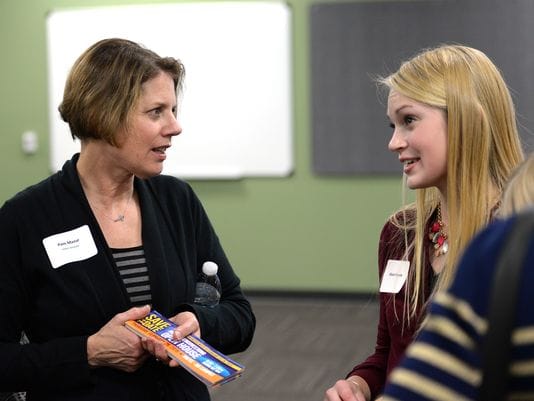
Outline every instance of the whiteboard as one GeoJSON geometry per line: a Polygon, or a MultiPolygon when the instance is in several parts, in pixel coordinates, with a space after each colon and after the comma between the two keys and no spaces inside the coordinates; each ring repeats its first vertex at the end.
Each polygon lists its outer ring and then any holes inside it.
{"type": "Polygon", "coordinates": [[[98,40],[110,37],[122,37],[139,43],[163,56],[171,56],[179,59],[185,64],[186,74],[183,95],[179,99],[179,119],[183,129],[182,134],[173,139],[173,145],[168,151],[163,173],[184,178],[203,179],[230,179],[251,176],[288,176],[293,169],[291,57],[290,38],[290,10],[286,4],[274,2],[210,2],[171,4],[121,6],[54,10],[48,15],[46,24],[47,36],[50,136],[50,160],[52,172],[57,171],[80,147],[79,140],[73,141],[67,124],[61,120],[57,109],[62,100],[65,81],[72,65],[81,53],[98,40]]]}

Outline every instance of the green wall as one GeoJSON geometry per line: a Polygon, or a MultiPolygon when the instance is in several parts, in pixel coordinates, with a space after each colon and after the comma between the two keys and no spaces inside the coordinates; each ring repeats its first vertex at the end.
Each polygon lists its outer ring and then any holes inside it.
{"type": "MultiPolygon", "coordinates": [[[[289,0],[293,12],[294,68],[294,120],[295,172],[288,178],[251,178],[235,181],[191,181],[192,185],[203,202],[227,252],[246,289],[363,292],[375,291],[377,287],[376,251],[379,232],[386,217],[400,205],[400,177],[319,177],[312,173],[310,110],[309,22],[308,15],[310,0],[289,0]]],[[[45,19],[48,11],[54,8],[144,3],[150,1],[30,0],[0,0],[0,94],[0,200],[0,204],[23,188],[49,175],[48,160],[47,77],[45,19]],[[37,131],[40,146],[36,155],[26,156],[21,152],[20,135],[27,130],[37,131]]]]}

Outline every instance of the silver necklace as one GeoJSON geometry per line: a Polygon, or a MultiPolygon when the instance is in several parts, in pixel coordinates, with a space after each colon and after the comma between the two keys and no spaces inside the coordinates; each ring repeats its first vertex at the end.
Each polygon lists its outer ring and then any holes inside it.
{"type": "Polygon", "coordinates": [[[119,222],[124,222],[125,218],[125,215],[128,208],[130,202],[133,196],[133,189],[122,213],[118,214],[118,215],[115,219],[111,216],[104,213],[102,209],[95,205],[96,208],[105,216],[112,221],[116,223],[119,222]]]}

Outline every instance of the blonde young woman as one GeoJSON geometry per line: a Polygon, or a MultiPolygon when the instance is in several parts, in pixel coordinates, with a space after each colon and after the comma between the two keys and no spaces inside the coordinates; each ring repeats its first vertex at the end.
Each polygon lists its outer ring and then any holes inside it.
{"type": "Polygon", "coordinates": [[[354,367],[345,380],[339,380],[325,394],[324,401],[360,401],[373,400],[380,396],[389,373],[398,364],[424,316],[425,306],[433,293],[447,286],[454,275],[454,266],[463,249],[476,232],[487,224],[494,216],[503,187],[511,172],[523,159],[511,96],[499,71],[487,56],[476,49],[455,45],[444,45],[420,53],[402,65],[398,71],[380,81],[389,91],[387,112],[393,132],[388,148],[397,154],[402,165],[407,187],[416,190],[416,202],[402,209],[389,218],[382,231],[379,244],[380,314],[375,352],[363,362],[354,367]]]}

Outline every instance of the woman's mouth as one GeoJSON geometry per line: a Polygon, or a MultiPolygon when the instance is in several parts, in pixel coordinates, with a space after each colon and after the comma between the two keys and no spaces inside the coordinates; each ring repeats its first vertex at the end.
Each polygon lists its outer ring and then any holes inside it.
{"type": "Polygon", "coordinates": [[[162,147],[157,147],[152,149],[154,152],[159,153],[163,153],[163,154],[165,153],[167,148],[169,147],[167,146],[160,146],[162,147]]]}
{"type": "Polygon", "coordinates": [[[414,164],[420,160],[419,158],[415,158],[411,159],[407,159],[402,161],[404,168],[404,173],[408,173],[413,167],[414,164]]]}
{"type": "Polygon", "coordinates": [[[162,146],[158,147],[152,148],[152,150],[158,159],[161,162],[165,160],[167,156],[166,155],[166,150],[170,147],[168,146],[162,146]]]}

